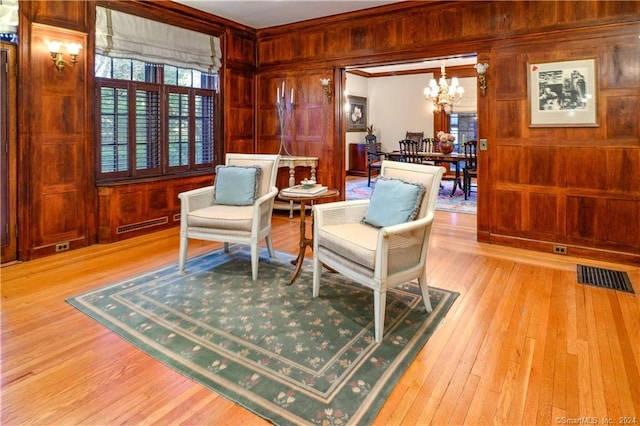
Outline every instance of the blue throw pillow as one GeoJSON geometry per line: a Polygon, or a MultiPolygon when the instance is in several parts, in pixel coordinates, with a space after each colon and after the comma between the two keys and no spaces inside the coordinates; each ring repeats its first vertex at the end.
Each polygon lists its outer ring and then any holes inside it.
{"type": "Polygon", "coordinates": [[[376,182],[363,222],[375,227],[385,227],[407,222],[413,220],[416,216],[419,210],[425,191],[425,187],[420,184],[402,181],[404,180],[379,177],[376,182]]]}
{"type": "Polygon", "coordinates": [[[262,170],[259,166],[216,166],[216,172],[214,202],[216,204],[241,206],[252,205],[260,193],[260,186],[262,170]]]}

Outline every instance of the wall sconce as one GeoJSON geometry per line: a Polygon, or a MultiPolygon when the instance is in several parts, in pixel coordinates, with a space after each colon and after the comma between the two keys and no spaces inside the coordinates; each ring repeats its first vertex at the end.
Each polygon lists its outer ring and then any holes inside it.
{"type": "Polygon", "coordinates": [[[331,100],[333,95],[331,85],[331,79],[329,78],[320,78],[320,81],[322,85],[324,91],[326,95],[328,100],[331,100]]]}
{"type": "Polygon", "coordinates": [[[48,41],[47,44],[49,51],[51,55],[51,59],[58,70],[58,76],[62,75],[62,72],[65,66],[72,66],[77,63],[77,59],[79,52],[82,47],[79,43],[70,43],[64,44],[58,41],[48,41]],[[64,45],[71,59],[70,63],[63,59],[63,54],[62,49],[64,45]]]}
{"type": "Polygon", "coordinates": [[[486,77],[485,75],[489,65],[488,63],[479,63],[474,66],[478,73],[478,77],[482,96],[484,96],[486,91],[487,86],[486,81],[486,77]]]}

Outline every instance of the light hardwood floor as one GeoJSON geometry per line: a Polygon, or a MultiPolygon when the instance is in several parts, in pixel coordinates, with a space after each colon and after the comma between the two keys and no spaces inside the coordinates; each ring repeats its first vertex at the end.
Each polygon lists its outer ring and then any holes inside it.
{"type": "MultiPolygon", "coordinates": [[[[401,379],[376,419],[376,425],[479,424],[553,424],[584,423],[637,424],[640,419],[640,303],[636,295],[576,284],[576,262],[627,271],[636,291],[640,291],[640,268],[476,243],[475,216],[437,212],[428,261],[430,285],[461,293],[450,312],[401,379]]],[[[65,298],[177,262],[178,230],[172,229],[113,244],[94,246],[2,268],[2,424],[79,425],[154,424],[256,425],[269,423],[157,362],[66,303],[65,298]]],[[[274,245],[277,250],[295,253],[298,245],[298,221],[277,213],[274,218],[274,245]]],[[[189,257],[221,246],[215,243],[191,242],[189,257]]]]}

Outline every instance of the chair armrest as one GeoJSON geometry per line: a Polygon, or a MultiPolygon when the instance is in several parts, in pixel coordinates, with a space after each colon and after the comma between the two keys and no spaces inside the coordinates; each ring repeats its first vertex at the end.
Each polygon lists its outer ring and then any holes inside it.
{"type": "Polygon", "coordinates": [[[275,199],[275,197],[278,193],[278,188],[276,187],[272,187],[270,191],[264,195],[256,199],[254,203],[254,206],[258,207],[263,204],[267,202],[271,199],[275,199]]]}
{"type": "Polygon", "coordinates": [[[181,210],[187,213],[198,209],[207,207],[211,205],[214,199],[215,187],[213,186],[206,186],[208,187],[199,188],[178,194],[178,196],[181,200],[181,210]]]}
{"type": "Polygon", "coordinates": [[[314,222],[316,226],[321,226],[352,223],[359,223],[364,216],[369,205],[369,200],[350,200],[320,204],[313,205],[314,222]]]}
{"type": "Polygon", "coordinates": [[[433,223],[434,217],[433,213],[428,215],[428,216],[408,222],[406,222],[399,224],[380,228],[379,238],[388,238],[391,236],[403,233],[414,231],[421,228],[425,228],[433,223]]]}
{"type": "Polygon", "coordinates": [[[257,233],[261,229],[270,224],[273,211],[273,203],[278,192],[278,188],[273,186],[268,193],[255,200],[254,205],[254,212],[253,221],[254,233],[257,233]]]}
{"type": "Polygon", "coordinates": [[[375,274],[379,277],[393,275],[402,276],[402,274],[406,274],[423,264],[426,258],[426,252],[428,247],[430,232],[434,219],[434,214],[409,222],[382,228],[379,230],[377,244],[378,249],[376,255],[376,269],[375,274]]]}

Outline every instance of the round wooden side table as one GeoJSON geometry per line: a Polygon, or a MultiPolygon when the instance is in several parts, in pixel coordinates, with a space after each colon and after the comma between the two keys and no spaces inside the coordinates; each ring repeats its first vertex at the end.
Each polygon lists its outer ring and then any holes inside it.
{"type": "Polygon", "coordinates": [[[310,238],[306,238],[306,203],[321,199],[339,196],[340,192],[336,189],[327,189],[326,191],[316,194],[299,194],[301,195],[283,194],[282,190],[277,197],[285,201],[293,201],[300,204],[300,225],[299,252],[297,258],[291,261],[292,264],[296,265],[295,271],[290,281],[289,285],[291,285],[296,279],[301,269],[305,256],[306,247],[313,247],[313,216],[312,219],[312,229],[310,238]]]}

